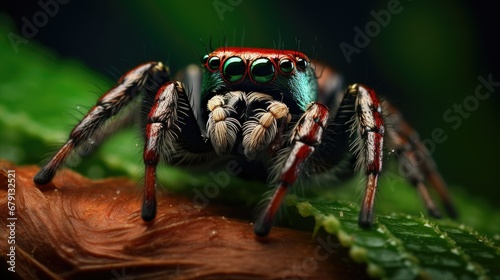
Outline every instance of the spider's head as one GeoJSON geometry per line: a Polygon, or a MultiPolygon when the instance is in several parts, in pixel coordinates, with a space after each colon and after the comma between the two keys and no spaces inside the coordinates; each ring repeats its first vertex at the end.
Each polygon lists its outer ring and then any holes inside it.
{"type": "Polygon", "coordinates": [[[309,58],[299,51],[232,47],[229,48],[219,48],[209,54],[205,55],[202,62],[204,70],[203,87],[202,95],[208,98],[216,94],[231,90],[238,90],[247,92],[256,91],[270,94],[278,100],[282,100],[293,109],[304,111],[307,105],[317,98],[317,82],[309,58]]]}

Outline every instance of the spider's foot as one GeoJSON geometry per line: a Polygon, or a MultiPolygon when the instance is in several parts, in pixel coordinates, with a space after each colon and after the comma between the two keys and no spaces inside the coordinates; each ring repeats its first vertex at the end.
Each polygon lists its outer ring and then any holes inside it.
{"type": "Polygon", "coordinates": [[[69,155],[73,152],[75,147],[75,143],[73,139],[69,139],[66,143],[48,163],[40,169],[38,173],[35,175],[34,180],[35,184],[42,185],[50,183],[54,177],[58,169],[65,161],[69,155]]]}
{"type": "Polygon", "coordinates": [[[438,219],[442,218],[442,216],[439,210],[435,208],[429,208],[428,210],[428,214],[433,217],[438,219]]]}
{"type": "Polygon", "coordinates": [[[35,176],[33,180],[36,185],[44,185],[50,183],[55,175],[55,170],[51,169],[52,168],[43,167],[35,176]]]}
{"type": "Polygon", "coordinates": [[[447,213],[448,213],[449,217],[453,219],[457,219],[458,215],[457,211],[454,205],[450,202],[445,202],[444,205],[445,208],[447,213]]]}
{"type": "Polygon", "coordinates": [[[374,222],[374,218],[373,209],[368,209],[364,208],[362,209],[361,209],[358,220],[358,225],[362,228],[368,229],[372,226],[374,222]]]}
{"type": "Polygon", "coordinates": [[[153,221],[156,215],[156,201],[149,201],[145,200],[142,206],[141,217],[144,221],[148,222],[153,221]]]}
{"type": "Polygon", "coordinates": [[[373,225],[374,221],[374,207],[376,188],[377,190],[378,174],[376,173],[370,173],[368,176],[364,199],[359,214],[358,223],[361,228],[369,228],[373,225]]]}
{"type": "Polygon", "coordinates": [[[272,226],[272,222],[267,219],[263,218],[257,221],[254,226],[254,232],[256,236],[261,237],[265,237],[270,233],[272,226]]]}

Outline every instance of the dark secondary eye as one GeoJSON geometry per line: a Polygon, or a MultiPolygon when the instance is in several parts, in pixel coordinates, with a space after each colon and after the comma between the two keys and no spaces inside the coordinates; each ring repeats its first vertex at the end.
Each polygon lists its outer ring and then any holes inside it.
{"type": "Polygon", "coordinates": [[[205,65],[206,65],[208,61],[209,55],[204,55],[202,59],[202,64],[205,65]]]}
{"type": "Polygon", "coordinates": [[[254,80],[259,83],[267,83],[271,81],[274,77],[275,73],[274,65],[273,64],[269,59],[265,58],[260,58],[258,59],[257,59],[252,63],[250,71],[253,79],[254,80]]]}
{"type": "Polygon", "coordinates": [[[282,59],[280,62],[280,70],[284,73],[288,74],[292,72],[294,68],[294,65],[292,61],[288,59],[282,59]]]}
{"type": "Polygon", "coordinates": [[[226,80],[232,83],[235,83],[241,80],[244,76],[246,69],[244,61],[239,57],[229,57],[225,62],[223,68],[223,74],[226,80]]]}
{"type": "Polygon", "coordinates": [[[307,65],[308,67],[308,63],[305,59],[299,58],[297,60],[297,64],[299,68],[303,70],[306,69],[307,65]]]}
{"type": "Polygon", "coordinates": [[[208,59],[208,67],[213,70],[217,70],[220,66],[220,58],[215,56],[208,59]]]}

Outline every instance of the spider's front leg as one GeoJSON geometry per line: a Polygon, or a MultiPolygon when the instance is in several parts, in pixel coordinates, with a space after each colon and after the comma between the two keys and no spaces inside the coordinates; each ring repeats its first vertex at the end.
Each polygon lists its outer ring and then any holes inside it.
{"type": "Polygon", "coordinates": [[[144,189],[144,197],[141,216],[143,220],[150,221],[154,219],[156,215],[156,169],[160,160],[170,164],[193,163],[198,163],[206,160],[214,151],[209,141],[204,136],[198,125],[197,119],[190,105],[190,97],[188,93],[181,82],[168,82],[160,88],[156,95],[146,121],[145,134],[145,143],[143,157],[145,166],[144,189]]]}
{"type": "Polygon", "coordinates": [[[291,148],[279,175],[279,181],[278,186],[266,208],[263,213],[256,222],[254,229],[255,234],[262,237],[268,235],[271,229],[274,219],[284,197],[289,189],[295,182],[299,176],[303,165],[315,150],[315,148],[320,142],[329,117],[329,111],[327,107],[319,103],[311,103],[294,128],[291,138],[291,148]]]}
{"type": "MultiPolygon", "coordinates": [[[[381,112],[381,106],[373,90],[357,84],[349,87],[340,108],[334,117],[330,118],[330,113],[327,107],[319,103],[310,104],[294,129],[291,138],[291,145],[285,156],[285,161],[278,178],[278,185],[267,207],[256,223],[254,229],[257,236],[265,236],[269,233],[275,216],[282,201],[288,190],[296,181],[307,163],[314,165],[317,161],[311,157],[312,153],[326,162],[332,161],[330,165],[335,165],[333,157],[342,157],[338,152],[343,145],[342,138],[347,135],[346,128],[349,124],[349,116],[355,115],[355,122],[350,126],[357,131],[358,140],[355,141],[356,149],[355,153],[358,161],[358,167],[363,167],[367,178],[365,194],[359,217],[359,226],[368,227],[373,224],[374,202],[380,173],[382,168],[384,124],[381,112]],[[327,146],[319,146],[326,133],[337,138],[328,139],[327,146]],[[325,153],[328,145],[337,146],[338,149],[328,150],[330,154],[325,153]],[[355,100],[354,107],[350,104],[355,100]],[[353,107],[355,112],[349,111],[353,107]]],[[[315,166],[309,166],[317,170],[315,166]]]]}
{"type": "MultiPolygon", "coordinates": [[[[160,62],[150,62],[138,66],[129,71],[119,79],[117,85],[100,97],[96,104],[73,129],[67,141],[52,158],[48,163],[44,165],[34,178],[34,182],[39,185],[45,184],[50,182],[59,168],[66,162],[69,156],[75,152],[82,154],[88,154],[101,142],[108,136],[125,123],[132,121],[131,115],[138,111],[131,108],[125,112],[126,116],[121,119],[114,116],[125,111],[124,108],[131,107],[132,101],[137,100],[141,92],[145,90],[147,91],[160,85],[169,80],[169,70],[160,62]]],[[[139,102],[134,105],[140,106],[139,102]]]]}
{"type": "Polygon", "coordinates": [[[354,143],[355,147],[354,153],[357,158],[357,169],[363,168],[367,177],[365,192],[358,220],[358,224],[362,227],[369,227],[373,224],[374,218],[374,204],[379,176],[382,169],[383,149],[383,142],[385,130],[382,114],[382,106],[373,90],[363,85],[354,84],[348,87],[347,94],[355,96],[356,100],[355,105],[355,122],[352,127],[353,131],[357,129],[357,138],[354,143]]]}

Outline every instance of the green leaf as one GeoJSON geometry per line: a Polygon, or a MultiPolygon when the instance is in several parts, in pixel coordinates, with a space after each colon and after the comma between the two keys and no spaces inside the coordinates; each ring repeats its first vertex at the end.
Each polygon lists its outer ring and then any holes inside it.
{"type": "MultiPolygon", "coordinates": [[[[287,202],[304,217],[314,217],[317,230],[322,227],[329,233],[336,235],[342,245],[350,248],[350,255],[353,260],[367,263],[368,274],[375,277],[391,279],[427,277],[439,279],[472,279],[483,278],[500,279],[500,265],[499,248],[491,240],[500,240],[500,215],[498,210],[458,188],[453,188],[452,193],[461,214],[459,222],[429,220],[420,214],[421,209],[416,191],[392,170],[398,170],[388,165],[388,172],[382,180],[377,203],[378,219],[374,229],[367,231],[357,227],[358,203],[359,194],[352,181],[347,182],[344,187],[318,192],[316,196],[307,200],[291,195],[287,202]]],[[[46,149],[52,145],[65,141],[72,127],[95,102],[104,89],[110,88],[114,82],[92,72],[79,62],[61,59],[32,40],[19,45],[17,54],[9,39],[12,30],[7,19],[0,16],[0,60],[3,64],[0,68],[0,157],[8,159],[18,164],[38,164],[42,158],[52,155],[56,148],[46,149]]],[[[137,128],[120,133],[106,142],[90,157],[83,160],[75,169],[87,176],[94,178],[122,175],[140,179],[143,170],[141,157],[142,141],[137,128]]],[[[209,176],[193,176],[175,168],[163,166],[159,176],[162,183],[171,189],[192,194],[195,187],[201,191],[214,179],[209,176]]],[[[222,186],[216,199],[227,202],[252,204],[259,200],[265,189],[263,184],[248,183],[232,177],[228,187],[222,186]]],[[[295,227],[313,230],[305,226],[310,218],[296,217],[292,215],[290,224],[295,227]]]]}
{"type": "Polygon", "coordinates": [[[388,279],[412,279],[416,278],[433,279],[500,279],[500,248],[489,239],[479,234],[471,228],[464,225],[449,221],[431,221],[423,216],[415,216],[403,214],[379,215],[376,224],[369,230],[361,229],[357,223],[359,208],[351,202],[307,200],[292,196],[288,200],[289,204],[295,206],[303,217],[314,216],[317,231],[321,226],[328,233],[336,235],[343,246],[350,248],[350,255],[353,260],[367,263],[367,273],[372,277],[388,279]]]}

